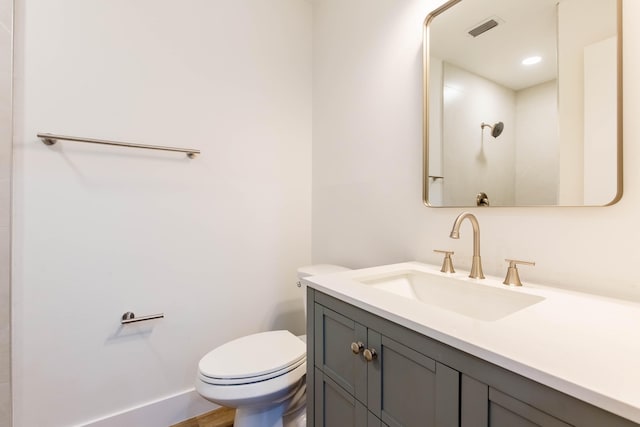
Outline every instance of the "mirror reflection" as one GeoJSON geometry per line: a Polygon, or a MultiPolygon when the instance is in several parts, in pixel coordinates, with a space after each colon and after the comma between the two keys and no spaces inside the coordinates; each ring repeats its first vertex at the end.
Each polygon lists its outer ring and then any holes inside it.
{"type": "Polygon", "coordinates": [[[619,0],[453,0],[435,11],[425,21],[425,202],[431,206],[532,206],[541,205],[596,206],[614,203],[621,195],[619,64],[619,0]]]}

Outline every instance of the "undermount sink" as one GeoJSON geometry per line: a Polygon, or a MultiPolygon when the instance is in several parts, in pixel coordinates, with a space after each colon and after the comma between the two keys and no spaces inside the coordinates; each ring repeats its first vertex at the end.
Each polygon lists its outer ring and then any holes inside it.
{"type": "Polygon", "coordinates": [[[479,320],[490,321],[497,320],[544,300],[543,297],[515,291],[507,288],[503,289],[461,277],[454,277],[415,270],[407,270],[387,274],[354,279],[360,283],[413,300],[454,312],[479,320]]]}

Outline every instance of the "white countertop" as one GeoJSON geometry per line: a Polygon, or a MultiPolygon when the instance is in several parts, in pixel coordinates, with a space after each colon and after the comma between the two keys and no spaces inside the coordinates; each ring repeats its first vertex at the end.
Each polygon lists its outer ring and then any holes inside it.
{"type": "Polygon", "coordinates": [[[440,273],[439,267],[415,262],[412,262],[303,278],[310,287],[473,355],[628,419],[640,423],[640,304],[527,283],[517,288],[500,285],[503,279],[489,276],[485,280],[469,279],[466,272],[450,274],[440,273]],[[483,286],[489,286],[544,297],[542,301],[497,320],[483,321],[374,288],[354,279],[403,270],[414,270],[455,278],[483,286]]]}

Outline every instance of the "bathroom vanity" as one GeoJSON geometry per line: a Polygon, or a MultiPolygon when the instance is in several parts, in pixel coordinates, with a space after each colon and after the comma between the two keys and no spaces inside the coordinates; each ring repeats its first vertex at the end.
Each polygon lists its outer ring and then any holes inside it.
{"type": "Polygon", "coordinates": [[[640,357],[640,346],[626,332],[640,326],[640,305],[533,285],[517,289],[506,287],[497,278],[469,279],[463,273],[443,274],[436,267],[418,263],[399,264],[308,278],[307,377],[309,426],[576,426],[636,426],[640,419],[640,374],[636,364],[640,357]]]}

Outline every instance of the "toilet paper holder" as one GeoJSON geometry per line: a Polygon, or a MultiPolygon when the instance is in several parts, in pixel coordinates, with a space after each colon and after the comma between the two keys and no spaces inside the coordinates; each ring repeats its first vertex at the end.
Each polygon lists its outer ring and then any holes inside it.
{"type": "Polygon", "coordinates": [[[121,317],[121,324],[125,325],[128,324],[162,318],[164,318],[164,313],[161,313],[147,316],[135,317],[135,314],[130,311],[124,313],[121,317]]]}

